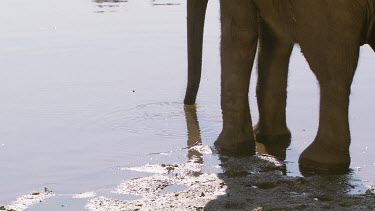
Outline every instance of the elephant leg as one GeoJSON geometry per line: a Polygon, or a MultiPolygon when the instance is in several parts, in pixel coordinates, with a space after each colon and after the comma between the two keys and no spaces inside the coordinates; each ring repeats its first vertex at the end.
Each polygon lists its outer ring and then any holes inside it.
{"type": "Polygon", "coordinates": [[[218,139],[215,144],[220,150],[240,154],[255,154],[255,143],[253,134],[251,117],[249,107],[248,95],[250,78],[252,68],[256,51],[258,39],[258,27],[256,10],[251,0],[238,0],[234,3],[228,0],[221,0],[221,28],[222,32],[221,51],[221,65],[222,69],[221,82],[221,103],[223,118],[223,129],[218,139]]]}
{"type": "MultiPolygon", "coordinates": [[[[350,147],[350,133],[348,115],[350,88],[358,61],[359,53],[359,42],[348,40],[337,40],[332,39],[328,42],[320,42],[319,46],[315,43],[319,43],[319,39],[315,40],[313,44],[301,45],[302,50],[311,68],[319,81],[320,87],[320,114],[318,131],[314,141],[308,148],[304,150],[299,159],[300,168],[302,173],[326,173],[330,174],[343,173],[347,172],[349,168],[350,162],[349,145],[350,147]]],[[[327,40],[325,37],[320,40],[327,40]]]]}
{"type": "Polygon", "coordinates": [[[264,143],[289,144],[291,135],[286,123],[286,111],[287,89],[287,84],[289,60],[293,47],[293,43],[285,37],[278,35],[264,22],[260,21],[259,41],[258,68],[258,81],[256,90],[259,113],[259,119],[258,123],[254,128],[254,132],[256,136],[256,141],[264,143]]]}
{"type": "Polygon", "coordinates": [[[187,0],[187,32],[188,64],[188,79],[186,92],[184,102],[184,104],[189,105],[195,104],[197,94],[201,78],[202,56],[203,37],[205,16],[208,0],[187,0]]]}

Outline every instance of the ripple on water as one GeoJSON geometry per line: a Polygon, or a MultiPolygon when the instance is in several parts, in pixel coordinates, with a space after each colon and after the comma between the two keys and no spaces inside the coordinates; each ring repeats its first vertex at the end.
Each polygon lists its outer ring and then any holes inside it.
{"type": "MultiPolygon", "coordinates": [[[[168,139],[186,140],[188,136],[187,124],[199,124],[199,120],[203,120],[204,122],[211,121],[216,121],[213,119],[206,119],[198,117],[198,122],[195,120],[191,120],[187,121],[183,103],[171,102],[157,102],[155,103],[141,104],[129,109],[114,109],[110,112],[94,118],[93,124],[95,128],[126,131],[135,134],[168,139]]],[[[217,132],[212,125],[214,124],[204,124],[204,126],[196,129],[199,131],[189,131],[192,132],[203,132],[210,137],[214,137],[217,132]]]]}

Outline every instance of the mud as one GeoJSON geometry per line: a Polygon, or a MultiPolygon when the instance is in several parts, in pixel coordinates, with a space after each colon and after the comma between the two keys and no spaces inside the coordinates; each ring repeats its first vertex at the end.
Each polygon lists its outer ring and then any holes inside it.
{"type": "Polygon", "coordinates": [[[283,166],[268,162],[258,157],[250,157],[252,158],[232,159],[228,159],[222,163],[222,167],[225,169],[223,174],[219,174],[219,178],[224,181],[227,187],[226,194],[212,201],[206,205],[205,210],[305,210],[320,210],[324,209],[333,210],[375,210],[375,197],[374,192],[369,189],[366,194],[358,195],[352,195],[348,193],[356,188],[352,183],[351,175],[316,176],[308,177],[292,177],[283,175],[283,166]]]}
{"type": "MultiPolygon", "coordinates": [[[[370,186],[364,194],[355,195],[351,194],[363,183],[356,184],[352,173],[344,175],[298,177],[287,176],[286,163],[273,156],[260,154],[250,157],[243,157],[219,156],[221,164],[217,165],[200,162],[214,153],[207,145],[198,144],[188,148],[190,153],[192,149],[202,152],[184,163],[158,164],[148,164],[136,167],[118,167],[118,172],[132,172],[141,176],[126,180],[117,185],[104,190],[96,190],[68,195],[54,192],[47,189],[43,192],[34,192],[20,197],[6,206],[0,206],[0,210],[25,210],[37,204],[51,203],[55,200],[48,200],[53,197],[59,199],[68,197],[71,204],[76,199],[86,204],[82,209],[97,211],[102,210],[259,210],[375,210],[375,186],[370,186]],[[217,169],[214,174],[212,169],[217,169]]],[[[62,207],[75,207],[69,204],[62,207]]]]}
{"type": "Polygon", "coordinates": [[[45,192],[35,192],[18,197],[15,201],[11,202],[9,205],[5,206],[0,206],[0,210],[15,211],[20,211],[25,210],[30,207],[36,204],[41,203],[51,197],[55,196],[55,194],[51,191],[46,188],[45,187],[45,192]]]}
{"type": "Polygon", "coordinates": [[[375,198],[374,187],[369,187],[365,194],[359,195],[350,195],[350,191],[356,188],[350,174],[346,175],[299,177],[285,176],[285,164],[270,156],[260,156],[237,158],[221,156],[221,163],[222,173],[202,173],[203,165],[192,162],[177,164],[146,165],[141,167],[127,168],[121,169],[147,173],[151,175],[122,182],[113,192],[119,194],[141,195],[143,199],[135,200],[116,200],[102,195],[91,199],[85,207],[90,210],[319,210],[323,209],[332,210],[375,210],[375,198]],[[162,190],[176,185],[184,185],[185,189],[178,191],[166,193],[162,190]]]}

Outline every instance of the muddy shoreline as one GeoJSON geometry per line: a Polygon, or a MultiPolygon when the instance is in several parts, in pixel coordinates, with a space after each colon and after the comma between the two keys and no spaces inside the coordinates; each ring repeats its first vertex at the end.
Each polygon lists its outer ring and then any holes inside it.
{"type": "Polygon", "coordinates": [[[318,210],[326,209],[331,210],[375,210],[375,194],[369,189],[366,194],[358,195],[350,195],[349,191],[355,187],[350,182],[350,174],[346,175],[299,177],[283,176],[283,166],[270,163],[264,161],[258,157],[251,157],[253,158],[231,159],[222,163],[225,172],[219,176],[227,185],[226,195],[219,197],[215,200],[210,202],[205,208],[205,210],[218,210],[222,209],[231,210],[318,210]]]}
{"type": "Polygon", "coordinates": [[[85,207],[90,210],[216,210],[343,210],[375,210],[375,195],[373,189],[369,189],[366,194],[354,195],[349,194],[350,190],[355,188],[351,182],[350,174],[346,175],[326,176],[296,177],[285,176],[285,164],[270,156],[255,156],[243,158],[221,157],[221,167],[224,173],[205,173],[201,171],[203,165],[192,161],[182,164],[171,164],[149,165],[141,167],[127,169],[149,173],[150,176],[132,179],[119,185],[115,192],[122,194],[134,194],[143,196],[141,200],[127,201],[116,200],[106,197],[99,197],[91,199],[85,207]],[[186,185],[185,190],[166,193],[162,191],[172,185],[186,185]]]}
{"type": "MultiPolygon", "coordinates": [[[[286,163],[272,156],[259,154],[255,156],[238,158],[227,156],[219,156],[221,163],[217,166],[212,166],[202,162],[202,158],[212,155],[209,146],[197,145],[189,148],[190,152],[200,153],[200,156],[192,156],[186,163],[160,164],[148,164],[136,167],[121,167],[118,171],[138,172],[141,176],[126,180],[106,190],[93,190],[89,192],[72,194],[62,207],[73,208],[75,203],[79,201],[83,203],[80,209],[95,210],[220,210],[324,210],[375,210],[375,187],[369,187],[365,194],[352,195],[351,191],[357,188],[351,173],[343,175],[299,177],[286,176],[286,163]],[[216,168],[216,174],[211,170],[216,168]]],[[[44,193],[30,194],[23,196],[6,206],[0,206],[0,210],[23,210],[31,208],[37,209],[56,200],[68,196],[55,192],[49,191],[44,193]]]]}

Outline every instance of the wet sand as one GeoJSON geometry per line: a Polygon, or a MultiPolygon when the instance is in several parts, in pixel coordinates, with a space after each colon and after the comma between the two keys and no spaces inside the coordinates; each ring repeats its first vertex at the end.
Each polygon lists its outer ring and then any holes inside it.
{"type": "MultiPolygon", "coordinates": [[[[182,103],[186,82],[186,26],[185,1],[170,0],[156,1],[137,0],[117,1],[59,0],[43,1],[3,0],[0,4],[0,18],[6,21],[0,29],[0,39],[2,43],[0,50],[0,96],[2,100],[0,107],[0,208],[23,210],[55,210],[59,209],[78,210],[102,210],[122,207],[131,210],[187,210],[212,209],[245,210],[325,209],[369,210],[374,209],[375,159],[374,127],[371,121],[375,118],[373,94],[375,74],[373,70],[375,55],[368,46],[362,48],[359,66],[352,88],[350,111],[350,121],[352,140],[351,151],[352,161],[350,174],[342,176],[301,177],[298,167],[298,156],[314,138],[317,129],[319,95],[317,83],[299,50],[296,46],[291,60],[288,93],[287,121],[293,137],[290,147],[283,149],[274,149],[258,144],[258,156],[247,158],[223,157],[216,153],[213,144],[221,129],[218,1],[211,1],[207,17],[203,64],[203,73],[196,111],[184,108],[182,103]],[[278,159],[270,158],[269,154],[275,155],[278,159]],[[134,187],[134,183],[143,185],[134,187]]],[[[255,94],[256,74],[254,70],[250,94],[253,122],[257,121],[255,94]]]]}

